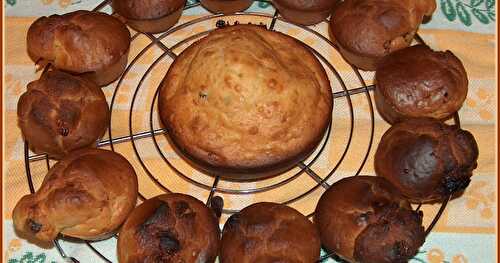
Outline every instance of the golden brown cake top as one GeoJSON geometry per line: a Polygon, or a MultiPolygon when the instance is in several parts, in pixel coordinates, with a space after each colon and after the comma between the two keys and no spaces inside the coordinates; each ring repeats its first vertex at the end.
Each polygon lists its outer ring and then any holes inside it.
{"type": "Polygon", "coordinates": [[[331,89],[327,75],[319,62],[312,53],[297,41],[283,34],[267,30],[261,26],[249,25],[237,25],[214,31],[207,37],[189,47],[179,56],[169,70],[161,86],[159,102],[160,115],[176,145],[196,160],[218,168],[241,169],[266,168],[288,161],[295,161],[297,156],[303,156],[312,151],[322,137],[331,117],[332,103],[331,89]]]}
{"type": "Polygon", "coordinates": [[[113,65],[124,55],[128,52],[131,39],[130,33],[127,28],[121,21],[114,17],[104,13],[87,11],[78,11],[60,15],[52,15],[48,17],[42,17],[36,20],[30,27],[28,31],[27,38],[28,53],[36,63],[41,59],[52,63],[57,68],[64,70],[80,73],[95,71],[113,65]]]}
{"type": "Polygon", "coordinates": [[[139,20],[150,19],[156,19],[170,14],[182,7],[185,4],[186,0],[113,0],[113,9],[122,16],[123,16],[129,19],[135,19],[139,20]]]}

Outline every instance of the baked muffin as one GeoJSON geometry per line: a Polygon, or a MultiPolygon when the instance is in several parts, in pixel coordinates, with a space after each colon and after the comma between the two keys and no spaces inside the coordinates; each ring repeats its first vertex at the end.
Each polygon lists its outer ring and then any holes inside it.
{"type": "Polygon", "coordinates": [[[27,91],[21,95],[17,107],[18,123],[24,138],[32,150],[37,153],[45,153],[54,158],[59,159],[76,149],[95,146],[97,141],[105,132],[110,120],[110,114],[104,93],[95,83],[81,77],[71,75],[61,71],[55,70],[44,73],[41,78],[28,84],[27,91]]]}
{"type": "Polygon", "coordinates": [[[420,246],[424,243],[425,233],[422,223],[423,214],[412,210],[410,204],[395,187],[381,177],[369,176],[355,176],[342,179],[331,186],[321,197],[317,205],[314,217],[314,221],[319,230],[323,246],[330,252],[334,252],[342,258],[350,262],[369,263],[375,262],[380,263],[408,262],[409,259],[416,255],[420,246]]]}
{"type": "Polygon", "coordinates": [[[442,52],[437,52],[424,45],[417,45],[396,51],[382,59],[376,71],[376,81],[375,100],[378,111],[385,120],[392,124],[410,118],[428,117],[443,120],[447,119],[460,109],[467,96],[468,88],[468,81],[466,72],[460,60],[450,51],[442,52]]]}
{"type": "Polygon", "coordinates": [[[451,126],[440,122],[434,119],[411,119],[394,125],[383,135],[375,155],[375,170],[377,175],[385,178],[398,188],[409,200],[416,203],[442,201],[450,195],[461,192],[468,186],[472,172],[477,167],[478,151],[478,146],[472,134],[455,126],[451,126]]]}
{"type": "Polygon", "coordinates": [[[135,206],[138,193],[137,177],[133,168],[125,158],[119,154],[111,151],[98,149],[86,149],[75,151],[57,163],[50,169],[41,186],[35,193],[24,196],[18,202],[13,211],[13,222],[16,229],[40,241],[53,241],[59,233],[66,236],[89,240],[97,240],[106,238],[113,234],[124,221],[135,206]]]}
{"type": "Polygon", "coordinates": [[[365,70],[374,71],[380,59],[390,53],[410,45],[416,32],[424,17],[432,15],[436,7],[435,0],[351,0],[349,1],[344,1],[335,8],[330,21],[330,31],[333,39],[343,57],[350,63],[361,69],[365,70]]]}
{"type": "Polygon", "coordinates": [[[120,20],[104,13],[87,11],[77,11],[61,15],[53,15],[37,19],[30,27],[27,34],[27,45],[28,53],[35,62],[41,64],[51,63],[56,68],[76,74],[81,74],[94,81],[100,86],[105,86],[119,77],[126,68],[129,48],[131,40],[130,32],[120,20]]]}
{"type": "Polygon", "coordinates": [[[254,0],[200,0],[201,5],[211,12],[216,13],[230,14],[246,10],[247,9],[252,5],[253,1],[254,0]]]}
{"type": "Polygon", "coordinates": [[[184,50],[173,63],[160,86],[159,97],[159,114],[173,144],[200,169],[231,179],[255,179],[288,169],[313,151],[322,138],[330,122],[333,103],[331,89],[327,75],[319,62],[311,52],[298,42],[289,36],[254,25],[237,25],[215,30],[206,37],[184,50]]]}
{"type": "Polygon", "coordinates": [[[211,263],[215,261],[218,251],[220,233],[217,220],[213,212],[200,201],[190,196],[182,194],[164,194],[148,200],[136,207],[127,220],[120,231],[118,241],[118,258],[120,263],[134,263],[138,262],[147,263],[165,262],[204,263],[211,263]]]}
{"type": "Polygon", "coordinates": [[[273,5],[277,8],[280,13],[286,20],[296,24],[307,25],[311,25],[319,23],[323,21],[330,16],[334,7],[341,1],[335,0],[311,0],[307,1],[301,0],[273,0],[273,5]]]}
{"type": "Polygon", "coordinates": [[[112,8],[121,16],[127,20],[127,24],[136,30],[148,33],[157,33],[165,31],[177,23],[181,15],[186,2],[186,0],[112,0],[112,8]]]}
{"type": "Polygon", "coordinates": [[[245,208],[238,213],[231,216],[226,223],[223,230],[221,245],[220,258],[220,263],[265,263],[276,262],[299,263],[308,263],[315,262],[319,259],[320,253],[320,242],[318,233],[313,224],[306,217],[296,210],[285,205],[264,202],[254,204],[245,208]]]}

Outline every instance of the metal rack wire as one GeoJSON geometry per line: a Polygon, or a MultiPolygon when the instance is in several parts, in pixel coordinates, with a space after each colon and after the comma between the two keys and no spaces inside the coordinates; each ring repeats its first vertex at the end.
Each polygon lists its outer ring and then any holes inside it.
{"type": "MultiPolygon", "coordinates": [[[[244,12],[226,16],[221,14],[208,14],[177,25],[162,34],[157,35],[135,32],[132,37],[132,44],[140,37],[147,37],[150,42],[131,59],[124,73],[116,83],[110,99],[110,110],[112,115],[108,131],[108,137],[98,142],[98,147],[109,147],[115,152],[118,145],[129,143],[133,149],[133,156],[124,156],[130,160],[135,159],[142,169],[143,174],[162,192],[169,192],[173,191],[160,179],[166,175],[155,173],[144,156],[140,144],[140,140],[149,139],[157,154],[156,159],[166,164],[173,173],[167,176],[178,176],[185,184],[192,185],[209,193],[206,203],[210,206],[214,197],[224,195],[250,195],[272,191],[281,188],[303,176],[307,176],[314,181],[314,185],[279,202],[289,205],[307,197],[320,188],[328,188],[351,147],[355,126],[355,110],[351,96],[365,96],[369,112],[369,136],[364,155],[359,156],[359,165],[354,175],[360,174],[368,158],[373,145],[375,125],[374,109],[370,92],[374,89],[374,85],[367,85],[362,75],[358,69],[352,66],[352,71],[361,85],[351,88],[338,70],[324,55],[324,50],[318,50],[308,45],[302,39],[297,39],[312,51],[324,66],[327,71],[341,89],[333,92],[334,101],[345,100],[349,117],[346,141],[339,157],[326,174],[315,171],[313,167],[317,161],[325,152],[325,147],[332,139],[333,123],[330,124],[324,138],[315,153],[306,160],[297,163],[296,171],[267,185],[234,188],[221,186],[224,179],[216,175],[212,177],[211,183],[201,181],[188,175],[175,163],[171,161],[165,153],[160,141],[166,132],[158,123],[156,108],[159,89],[157,85],[148,104],[144,103],[149,109],[147,128],[139,131],[134,127],[135,113],[144,90],[155,88],[144,84],[149,76],[166,60],[173,61],[177,56],[176,50],[208,34],[211,30],[227,25],[227,18],[251,21],[253,19],[266,22],[259,22],[271,30],[276,30],[277,23],[291,26],[313,36],[327,47],[336,51],[335,45],[326,37],[311,27],[290,24],[281,18],[276,9],[275,14],[248,12],[244,12]],[[148,65],[132,93],[128,114],[128,133],[117,136],[114,128],[113,113],[116,107],[118,94],[123,88],[126,76],[144,55],[152,50],[158,50],[161,54],[148,65]],[[200,23],[211,24],[211,29],[193,33],[181,40],[169,46],[163,42],[169,37],[200,23]]],[[[24,148],[26,175],[27,183],[32,194],[35,190],[32,176],[31,167],[34,163],[46,162],[46,170],[50,169],[50,162],[46,155],[30,154],[27,141],[24,148]]],[[[449,199],[445,199],[426,231],[428,235],[443,213],[449,199]]],[[[56,239],[55,244],[62,258],[70,262],[80,262],[67,254],[56,239]]],[[[90,242],[83,242],[105,262],[113,262],[90,242]]],[[[225,208],[221,212],[226,215],[238,212],[240,208],[225,208]]],[[[105,0],[94,9],[98,11],[108,6],[110,0],[105,0]]],[[[317,262],[322,262],[330,257],[339,260],[333,253],[320,258],[317,262]]],[[[186,5],[185,10],[198,7],[199,3],[186,5]]],[[[138,192],[141,200],[148,198],[145,193],[138,192]]],[[[460,122],[457,114],[454,119],[456,124],[460,122]]],[[[423,43],[422,39],[417,35],[416,41],[423,43]]],[[[309,213],[307,217],[312,217],[314,213],[309,213]]],[[[420,210],[421,204],[415,209],[420,210]]],[[[269,2],[262,0],[258,2],[269,2]]]]}

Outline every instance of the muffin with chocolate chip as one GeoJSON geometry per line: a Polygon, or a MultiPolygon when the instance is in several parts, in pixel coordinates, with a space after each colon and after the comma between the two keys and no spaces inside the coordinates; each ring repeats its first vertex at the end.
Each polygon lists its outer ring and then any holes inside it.
{"type": "Polygon", "coordinates": [[[98,140],[105,132],[110,120],[110,114],[104,93],[95,83],[84,78],[72,75],[58,70],[45,72],[41,78],[28,84],[27,91],[21,95],[17,107],[18,123],[24,138],[33,152],[41,154],[47,154],[52,158],[59,159],[76,149],[95,146],[98,140]]]}
{"type": "Polygon", "coordinates": [[[390,53],[410,45],[417,30],[425,16],[430,16],[436,8],[435,0],[350,0],[341,2],[335,9],[330,20],[330,30],[333,40],[337,45],[342,56],[351,64],[361,69],[365,70],[374,71],[380,59],[390,53]]]}
{"type": "Polygon", "coordinates": [[[285,262],[298,263],[308,263],[315,262],[319,259],[320,253],[320,244],[319,235],[312,222],[299,212],[292,208],[285,205],[264,202],[254,204],[245,208],[238,213],[231,216],[226,223],[223,230],[221,245],[220,259],[221,263],[285,262]]]}
{"type": "Polygon", "coordinates": [[[462,192],[469,184],[474,170],[477,166],[478,152],[478,147],[473,135],[469,132],[458,127],[445,124],[435,119],[427,118],[411,119],[396,124],[386,131],[379,144],[375,156],[375,171],[377,175],[385,178],[398,188],[410,201],[417,203],[442,201],[449,196],[462,192]]]}
{"type": "Polygon", "coordinates": [[[460,109],[467,96],[468,88],[468,80],[466,71],[460,60],[450,51],[434,51],[426,45],[414,45],[394,52],[383,58],[377,68],[375,77],[376,81],[376,87],[374,97],[378,111],[385,120],[392,124],[410,118],[427,117],[444,120],[449,118],[460,109]]]}
{"type": "Polygon", "coordinates": [[[217,256],[219,244],[219,233],[218,220],[212,211],[201,202],[193,197],[182,194],[165,194],[147,200],[133,210],[120,231],[118,241],[118,258],[120,263],[134,263],[138,262],[147,263],[164,262],[207,263],[214,262],[217,256]]]}
{"type": "Polygon", "coordinates": [[[383,178],[372,176],[355,176],[342,179],[331,186],[321,197],[317,205],[314,217],[314,222],[318,228],[323,246],[330,252],[334,252],[342,258],[350,262],[369,263],[375,262],[380,263],[406,262],[417,254],[419,247],[424,244],[425,232],[422,223],[423,214],[412,210],[410,204],[393,185],[383,178]]]}

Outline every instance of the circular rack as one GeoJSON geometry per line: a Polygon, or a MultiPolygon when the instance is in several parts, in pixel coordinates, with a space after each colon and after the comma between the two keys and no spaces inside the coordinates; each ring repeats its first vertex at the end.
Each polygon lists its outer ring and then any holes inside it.
{"type": "MultiPolygon", "coordinates": [[[[357,158],[354,176],[360,174],[372,150],[375,127],[375,117],[370,91],[374,89],[374,85],[367,85],[362,73],[356,68],[347,64],[352,73],[348,80],[324,53],[326,48],[337,54],[336,46],[314,26],[309,27],[292,24],[284,20],[275,9],[274,13],[243,12],[229,15],[215,14],[207,14],[178,24],[164,33],[156,35],[132,31],[132,44],[139,42],[149,41],[134,57],[132,53],[128,66],[118,81],[105,88],[111,112],[111,117],[107,137],[98,142],[97,147],[107,147],[114,151],[121,152],[118,148],[124,146],[129,147],[129,154],[124,156],[130,161],[134,161],[135,167],[143,170],[137,172],[138,176],[145,176],[138,181],[149,181],[160,193],[178,191],[168,187],[172,180],[183,185],[188,189],[194,187],[207,193],[206,202],[208,206],[220,206],[221,196],[243,197],[266,193],[273,197],[270,193],[294,183],[303,187],[302,192],[292,191],[287,197],[277,196],[278,200],[266,200],[291,205],[329,187],[339,173],[339,168],[347,157],[349,150],[361,143],[354,143],[357,115],[352,96],[363,96],[369,117],[365,122],[368,136],[363,142],[365,148],[357,158]],[[285,29],[294,30],[296,35],[308,36],[303,39],[296,38],[313,52],[325,68],[332,84],[334,104],[344,105],[345,121],[344,134],[334,136],[344,138],[333,163],[330,163],[319,172],[314,168],[321,158],[325,159],[327,144],[332,143],[336,122],[332,121],[318,149],[307,159],[298,163],[290,172],[263,181],[267,183],[245,182],[231,182],[217,176],[190,172],[187,163],[179,158],[172,158],[172,153],[167,150],[168,146],[164,135],[166,131],[159,123],[157,111],[157,100],[159,85],[149,85],[151,76],[157,73],[164,77],[169,65],[185,47],[217,28],[238,23],[257,23],[269,29],[287,33],[285,29]],[[137,80],[134,88],[127,84],[134,67],[140,67],[144,73],[133,78],[137,80]],[[121,121],[128,117],[127,127],[116,127],[118,117],[121,121]],[[131,100],[126,103],[119,102],[123,97],[122,93],[126,93],[131,100]],[[309,44],[311,38],[320,43],[318,49],[309,44]],[[312,180],[310,184],[303,184],[301,178],[312,180]],[[148,63],[141,63],[146,57],[150,58],[148,63]],[[176,36],[178,41],[167,43],[176,36]],[[200,30],[201,23],[205,28],[200,30]]],[[[45,155],[30,154],[27,142],[24,148],[25,166],[28,186],[31,192],[35,191],[35,180],[32,171],[34,164],[42,163],[44,167],[43,171],[37,166],[37,174],[44,174],[50,167],[52,161],[45,155]]],[[[105,262],[112,262],[110,258],[91,241],[70,241],[85,244],[105,262]]],[[[439,219],[449,201],[448,197],[442,204],[427,227],[426,234],[430,232],[439,219]]],[[[63,258],[70,262],[80,262],[73,257],[68,256],[57,239],[54,244],[63,258]]],[[[237,212],[244,207],[232,205],[219,211],[226,216],[237,212]]],[[[99,11],[109,8],[110,0],[106,0],[93,9],[99,11]]],[[[329,254],[321,257],[317,262],[323,262],[329,258],[340,260],[335,254],[329,254]]],[[[184,11],[201,6],[198,2],[185,5],[184,11]]],[[[153,196],[140,191],[139,186],[139,197],[141,201],[153,196]]],[[[454,118],[455,125],[461,124],[457,113],[454,118]]],[[[421,37],[416,34],[415,41],[424,43],[421,37]]],[[[313,210],[305,213],[309,217],[313,217],[313,210]]],[[[255,2],[269,3],[269,1],[260,0],[255,2]]],[[[420,211],[421,204],[414,208],[420,211]]],[[[336,112],[334,107],[332,120],[336,112]]]]}

